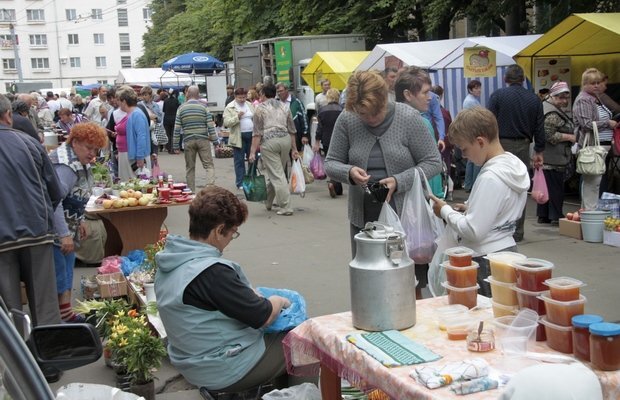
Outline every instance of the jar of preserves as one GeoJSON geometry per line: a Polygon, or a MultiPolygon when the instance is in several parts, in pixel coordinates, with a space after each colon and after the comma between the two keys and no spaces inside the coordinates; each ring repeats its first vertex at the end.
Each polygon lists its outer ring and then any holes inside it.
{"type": "Polygon", "coordinates": [[[590,361],[590,333],[589,328],[591,324],[603,322],[603,318],[600,315],[586,314],[573,316],[571,320],[573,327],[572,338],[573,336],[573,353],[575,357],[583,361],[590,361]]]}
{"type": "Polygon", "coordinates": [[[614,371],[620,369],[620,324],[604,322],[591,324],[589,328],[590,332],[590,358],[593,366],[598,369],[606,371],[614,371]]]}

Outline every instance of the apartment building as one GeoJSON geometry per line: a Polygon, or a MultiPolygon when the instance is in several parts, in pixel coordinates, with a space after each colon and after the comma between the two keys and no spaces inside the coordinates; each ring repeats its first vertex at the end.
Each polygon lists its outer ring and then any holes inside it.
{"type": "Polygon", "coordinates": [[[8,91],[12,83],[21,81],[26,82],[52,82],[53,87],[67,87],[97,83],[113,84],[121,68],[131,68],[143,53],[142,38],[151,20],[150,0],[0,0],[0,92],[8,91]]]}

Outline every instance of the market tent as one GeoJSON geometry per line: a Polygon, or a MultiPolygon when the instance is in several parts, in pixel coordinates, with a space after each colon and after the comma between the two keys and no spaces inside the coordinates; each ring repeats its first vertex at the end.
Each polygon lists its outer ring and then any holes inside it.
{"type": "Polygon", "coordinates": [[[119,73],[115,82],[117,85],[125,84],[133,86],[144,86],[148,85],[155,88],[173,88],[177,89],[181,88],[185,85],[190,85],[195,81],[199,81],[204,82],[204,77],[170,71],[163,71],[159,68],[128,68],[119,70],[119,73]]]}
{"type": "Polygon", "coordinates": [[[466,84],[473,78],[464,78],[463,59],[464,48],[485,46],[496,51],[496,76],[476,78],[482,82],[481,104],[485,106],[490,94],[504,86],[503,78],[504,72],[507,66],[515,63],[513,56],[540,37],[540,35],[525,35],[523,36],[475,37],[421,42],[414,42],[377,45],[366,59],[362,61],[356,70],[367,70],[371,69],[382,70],[387,66],[417,66],[428,70],[434,85],[441,85],[444,89],[444,105],[453,116],[462,108],[462,102],[467,94],[466,84]]]}
{"type": "Polygon", "coordinates": [[[317,52],[312,58],[310,62],[304,69],[301,75],[316,94],[322,91],[320,81],[326,78],[330,80],[332,87],[342,91],[345,88],[349,77],[360,63],[363,60],[369,55],[369,51],[333,51],[329,52],[317,52]]]}
{"type": "Polygon", "coordinates": [[[590,13],[586,14],[573,14],[551,29],[537,40],[516,54],[515,59],[524,69],[529,77],[533,76],[534,58],[571,57],[571,81],[573,85],[578,85],[581,81],[581,75],[588,67],[595,67],[608,74],[611,83],[620,83],[620,32],[620,13],[590,13]]]}

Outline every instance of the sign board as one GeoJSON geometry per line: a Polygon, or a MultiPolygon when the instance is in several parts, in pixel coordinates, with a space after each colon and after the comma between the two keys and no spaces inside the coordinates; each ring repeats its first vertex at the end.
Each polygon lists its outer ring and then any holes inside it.
{"type": "Polygon", "coordinates": [[[464,48],[463,60],[464,62],[464,78],[487,77],[496,77],[496,51],[485,47],[477,46],[475,47],[464,48]]]}
{"type": "Polygon", "coordinates": [[[282,41],[276,41],[274,47],[275,52],[276,70],[276,76],[277,82],[281,82],[286,84],[290,87],[291,84],[290,79],[290,72],[292,68],[293,64],[293,59],[291,41],[287,40],[282,41]]]}
{"type": "Polygon", "coordinates": [[[565,81],[571,88],[571,61],[570,57],[563,57],[559,58],[535,58],[534,63],[533,84],[535,92],[537,93],[542,89],[550,89],[553,84],[558,81],[565,81]]]}

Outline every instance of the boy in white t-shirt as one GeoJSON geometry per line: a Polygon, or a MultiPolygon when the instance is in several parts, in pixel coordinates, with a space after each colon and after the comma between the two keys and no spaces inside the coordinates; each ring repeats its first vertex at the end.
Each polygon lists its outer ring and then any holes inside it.
{"type": "Polygon", "coordinates": [[[472,189],[467,205],[458,204],[453,208],[441,199],[435,198],[433,208],[436,215],[441,218],[456,232],[458,244],[474,249],[474,260],[479,263],[478,275],[479,293],[491,297],[489,284],[483,281],[489,274],[488,260],[482,258],[485,254],[501,251],[516,251],[516,243],[513,238],[517,221],[525,204],[530,183],[527,167],[513,154],[505,152],[499,141],[499,128],[495,117],[491,111],[481,107],[461,110],[450,126],[448,135],[451,143],[461,149],[463,157],[482,167],[472,189]]]}

